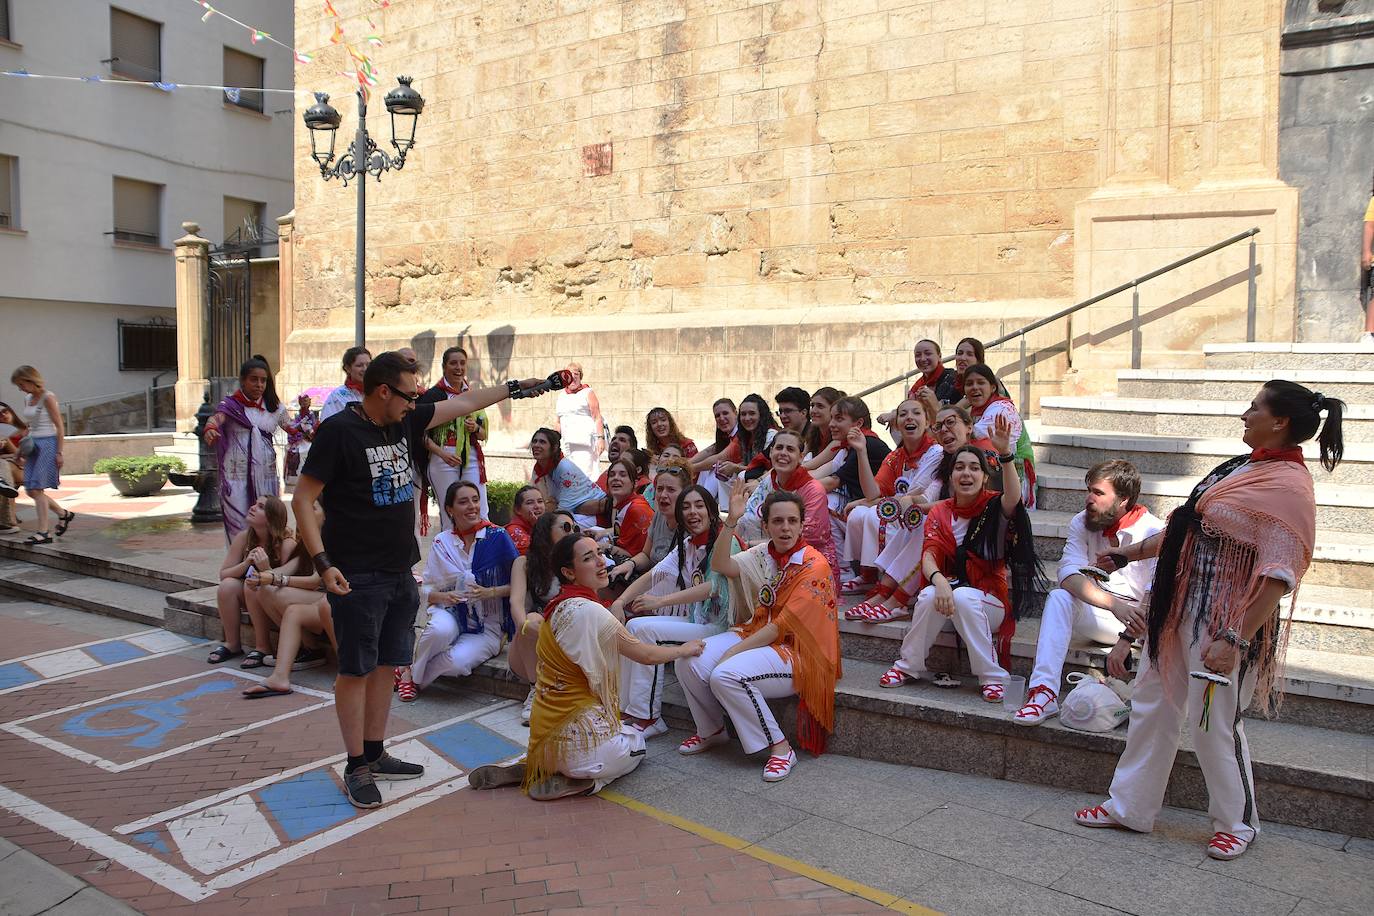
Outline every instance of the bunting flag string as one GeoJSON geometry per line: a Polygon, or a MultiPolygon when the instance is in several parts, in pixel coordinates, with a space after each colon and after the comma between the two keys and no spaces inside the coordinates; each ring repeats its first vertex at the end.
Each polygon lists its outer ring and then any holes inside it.
{"type": "MultiPolygon", "coordinates": [[[[334,18],[330,42],[337,45],[341,44],[355,64],[353,72],[340,71],[340,75],[356,80],[365,102],[368,97],[370,88],[376,87],[379,83],[379,72],[371,58],[345,39],[345,32],[342,22],[342,18],[333,4],[333,0],[323,0],[324,10],[334,18]]],[[[371,17],[367,15],[366,20],[373,32],[361,38],[366,47],[380,47],[384,44],[377,33],[377,26],[371,17]]],[[[373,0],[374,3],[384,9],[390,6],[390,0],[373,0]]]]}
{"type": "MultiPolygon", "coordinates": [[[[93,83],[115,86],[149,86],[169,93],[181,89],[213,90],[227,93],[234,101],[239,93],[246,91],[293,95],[313,96],[313,91],[302,89],[287,89],[196,84],[183,84],[167,81],[140,81],[102,77],[98,75],[78,76],[32,73],[24,69],[0,70],[0,76],[44,80],[93,83]]],[[[353,74],[344,74],[353,79],[353,74]]]]}
{"type": "Polygon", "coordinates": [[[189,0],[205,10],[201,18],[202,23],[207,22],[213,17],[218,16],[248,31],[251,43],[255,45],[264,41],[272,43],[292,52],[294,58],[298,63],[307,64],[313,62],[313,57],[275,38],[265,31],[256,28],[245,23],[211,4],[208,0],[189,0]]]}

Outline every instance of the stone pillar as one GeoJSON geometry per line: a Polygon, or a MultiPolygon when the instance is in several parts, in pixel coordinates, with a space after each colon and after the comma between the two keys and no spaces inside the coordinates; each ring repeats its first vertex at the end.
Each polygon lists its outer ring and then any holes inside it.
{"type": "Polygon", "coordinates": [[[175,241],[175,291],[177,330],[178,380],[175,387],[176,403],[176,428],[179,433],[192,433],[196,424],[196,412],[204,398],[207,387],[209,241],[198,236],[199,224],[184,221],[182,228],[188,234],[175,241]]]}
{"type": "Polygon", "coordinates": [[[293,294],[294,258],[294,209],[276,220],[278,227],[278,257],[279,261],[278,284],[278,307],[279,313],[278,336],[278,352],[283,363],[276,367],[279,375],[285,367],[286,342],[294,328],[293,294]]]}
{"type": "Polygon", "coordinates": [[[1144,3],[1112,0],[1106,13],[1107,40],[1106,71],[1106,179],[1098,194],[1134,193],[1166,190],[1167,181],[1169,102],[1172,63],[1170,54],[1171,0],[1148,0],[1144,3]]]}

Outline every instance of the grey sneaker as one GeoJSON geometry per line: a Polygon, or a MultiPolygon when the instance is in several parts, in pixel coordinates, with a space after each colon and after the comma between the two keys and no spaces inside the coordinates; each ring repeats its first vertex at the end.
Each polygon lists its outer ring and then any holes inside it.
{"type": "Polygon", "coordinates": [[[422,765],[402,761],[384,751],[378,759],[369,763],[368,767],[374,779],[387,780],[403,780],[419,778],[425,773],[422,765]]]}
{"type": "Polygon", "coordinates": [[[357,808],[368,809],[380,807],[383,802],[380,792],[375,783],[374,775],[369,767],[359,767],[344,776],[345,787],[350,803],[357,808]]]}

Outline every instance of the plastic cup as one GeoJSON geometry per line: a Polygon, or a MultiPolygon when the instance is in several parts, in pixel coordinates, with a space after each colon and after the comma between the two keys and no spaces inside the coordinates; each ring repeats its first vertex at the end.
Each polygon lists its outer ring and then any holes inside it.
{"type": "Polygon", "coordinates": [[[1004,692],[1002,701],[1004,710],[1014,714],[1023,706],[1026,700],[1027,682],[1025,677],[1013,675],[1007,678],[1004,685],[1004,692]]]}

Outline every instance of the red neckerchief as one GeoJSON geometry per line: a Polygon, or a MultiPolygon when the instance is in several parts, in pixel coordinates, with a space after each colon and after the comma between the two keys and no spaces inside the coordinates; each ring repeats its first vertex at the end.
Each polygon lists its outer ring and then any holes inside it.
{"type": "Polygon", "coordinates": [[[536,461],[534,469],[534,482],[537,483],[544,478],[550,475],[558,466],[564,456],[560,449],[553,457],[544,462],[536,461]]]}
{"type": "Polygon", "coordinates": [[[1250,457],[1250,462],[1256,462],[1268,460],[1279,460],[1290,461],[1305,466],[1305,460],[1300,446],[1292,446],[1279,449],[1258,448],[1253,450],[1250,457]]]}
{"type": "Polygon", "coordinates": [[[511,520],[506,527],[514,526],[522,530],[528,536],[532,537],[532,526],[521,516],[513,514],[511,520]]]}
{"type": "Polygon", "coordinates": [[[690,537],[690,543],[694,546],[700,547],[706,545],[710,540],[710,529],[709,527],[698,534],[690,537]]]}
{"type": "Polygon", "coordinates": [[[479,521],[471,528],[465,530],[459,529],[456,523],[453,528],[453,532],[459,537],[464,539],[469,536],[474,534],[481,529],[487,527],[496,527],[488,521],[484,519],[479,519],[479,521]]]}
{"type": "Polygon", "coordinates": [[[576,393],[586,387],[585,383],[578,381],[576,382],[569,382],[563,389],[568,393],[576,393]]]}
{"type": "Polygon", "coordinates": [[[615,499],[614,504],[615,511],[618,512],[632,502],[638,494],[632,490],[630,493],[619,499],[615,499]]]}
{"type": "Polygon", "coordinates": [[[933,389],[938,381],[942,377],[945,370],[942,364],[938,364],[930,374],[923,374],[919,381],[912,388],[918,390],[924,387],[929,387],[933,389]]]}
{"type": "Polygon", "coordinates": [[[969,506],[960,506],[953,497],[950,501],[952,512],[956,518],[971,519],[980,515],[990,500],[1001,495],[993,491],[983,490],[969,506]]]}
{"type": "Polygon", "coordinates": [[[345,379],[345,387],[351,390],[357,391],[360,393],[364,392],[362,383],[356,383],[350,379],[345,379]]]}
{"type": "Polygon", "coordinates": [[[907,451],[905,444],[901,444],[891,453],[899,456],[896,460],[901,461],[900,470],[904,471],[916,467],[922,457],[936,443],[926,432],[922,437],[914,451],[907,451]]]}
{"type": "Polygon", "coordinates": [[[776,470],[770,472],[774,489],[795,492],[809,481],[814,479],[813,475],[802,465],[798,464],[789,475],[786,481],[779,482],[776,470]]]}
{"type": "Polygon", "coordinates": [[[255,401],[248,399],[241,389],[235,391],[232,397],[236,401],[245,407],[263,409],[263,404],[262,399],[255,401]]]}
{"type": "Polygon", "coordinates": [[[449,384],[446,378],[441,377],[436,387],[441,389],[450,395],[459,395],[465,393],[470,387],[464,379],[463,389],[456,389],[449,384]]]}
{"type": "Polygon", "coordinates": [[[995,394],[981,407],[971,407],[971,416],[976,419],[981,417],[985,411],[995,403],[1002,402],[1012,403],[1010,398],[999,394],[995,394]]]}
{"type": "Polygon", "coordinates": [[[787,553],[779,554],[775,550],[771,539],[767,544],[767,551],[769,555],[774,561],[778,569],[779,573],[784,572],[790,559],[802,545],[800,540],[787,553]]]}
{"type": "Polygon", "coordinates": [[[542,616],[547,620],[559,604],[570,598],[577,597],[584,598],[604,607],[595,591],[575,583],[564,583],[557,595],[545,605],[542,616]]]}
{"type": "Polygon", "coordinates": [[[1117,519],[1114,523],[1103,530],[1103,534],[1110,539],[1115,540],[1121,529],[1130,527],[1146,514],[1146,508],[1142,505],[1138,504],[1117,519]]]}

